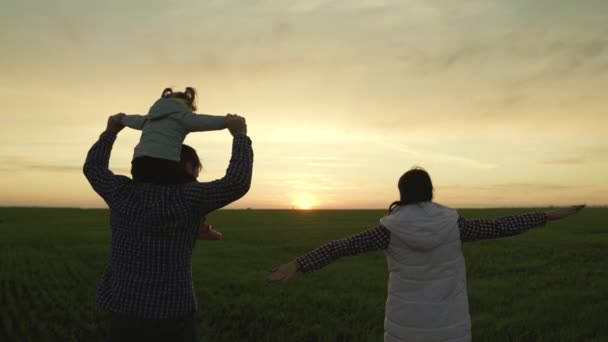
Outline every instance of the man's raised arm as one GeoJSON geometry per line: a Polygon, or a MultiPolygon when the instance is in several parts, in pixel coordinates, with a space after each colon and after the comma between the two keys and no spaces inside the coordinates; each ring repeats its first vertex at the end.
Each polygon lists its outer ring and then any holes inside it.
{"type": "Polygon", "coordinates": [[[83,173],[93,188],[104,200],[111,207],[112,196],[115,190],[118,186],[119,179],[109,169],[109,161],[112,147],[117,135],[124,127],[120,120],[124,114],[120,113],[109,117],[106,130],[101,134],[99,139],[91,148],[88,153],[83,169],[83,173]]]}
{"type": "Polygon", "coordinates": [[[247,126],[244,118],[236,116],[227,119],[226,125],[233,137],[232,151],[232,155],[229,166],[224,177],[215,181],[203,183],[194,182],[186,185],[185,191],[185,195],[192,204],[194,208],[200,210],[204,213],[208,213],[232,203],[246,194],[250,188],[252,176],[253,156],[253,152],[250,139],[247,135],[247,126]]]}

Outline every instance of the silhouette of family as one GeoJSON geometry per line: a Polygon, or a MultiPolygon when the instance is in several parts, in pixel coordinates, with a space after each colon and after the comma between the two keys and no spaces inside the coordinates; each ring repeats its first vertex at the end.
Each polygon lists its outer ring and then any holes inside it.
{"type": "MultiPolygon", "coordinates": [[[[97,305],[108,314],[108,341],[198,341],[196,313],[197,307],[192,278],[192,252],[197,240],[218,240],[223,236],[206,221],[206,215],[239,199],[248,192],[252,180],[253,152],[245,118],[235,114],[213,115],[195,113],[197,96],[195,89],[188,87],[181,93],[166,87],[146,115],[115,114],[109,117],[106,128],[88,152],[83,171],[95,192],[100,195],[110,209],[111,244],[109,260],[97,290],[97,305]],[[187,133],[227,129],[232,136],[232,153],[228,168],[222,178],[208,182],[197,182],[202,165],[196,151],[183,143],[187,133]],[[134,150],[130,177],[115,175],[109,168],[110,154],[117,135],[125,126],[141,131],[141,138],[134,150]]],[[[398,181],[399,200],[392,203],[376,227],[351,236],[329,242],[273,269],[268,277],[269,281],[289,281],[299,273],[309,273],[326,266],[340,257],[380,250],[386,252],[389,274],[384,326],[384,341],[471,341],[471,326],[462,243],[516,235],[571,215],[582,209],[583,205],[489,219],[464,219],[456,210],[433,202],[433,186],[430,175],[423,168],[414,168],[405,172],[398,181]]]]}

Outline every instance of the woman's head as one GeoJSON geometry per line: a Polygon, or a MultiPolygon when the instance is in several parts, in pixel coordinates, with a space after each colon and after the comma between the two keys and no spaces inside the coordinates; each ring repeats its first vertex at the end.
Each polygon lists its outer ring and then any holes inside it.
{"type": "Polygon", "coordinates": [[[180,164],[183,169],[188,176],[189,180],[192,181],[196,180],[202,168],[202,165],[198,156],[195,149],[187,145],[183,144],[182,147],[180,157],[180,164]]]}
{"type": "Polygon", "coordinates": [[[196,111],[197,107],[196,106],[196,100],[197,94],[195,89],[191,87],[186,87],[185,92],[175,92],[170,88],[165,88],[160,96],[163,98],[175,98],[183,100],[187,106],[189,106],[192,111],[196,111]]]}
{"type": "Polygon", "coordinates": [[[398,184],[400,195],[400,200],[393,202],[389,208],[389,213],[396,207],[400,205],[405,205],[418,203],[422,202],[431,201],[433,197],[433,185],[429,174],[423,169],[419,167],[415,167],[404,173],[400,178],[398,184]]]}

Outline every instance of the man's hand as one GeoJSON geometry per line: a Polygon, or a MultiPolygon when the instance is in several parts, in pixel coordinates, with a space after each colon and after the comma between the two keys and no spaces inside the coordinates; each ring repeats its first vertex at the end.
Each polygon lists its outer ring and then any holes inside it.
{"type": "Polygon", "coordinates": [[[584,205],[577,205],[573,206],[546,211],[545,213],[547,218],[547,220],[556,220],[561,219],[576,213],[581,210],[586,206],[584,205]]]}
{"type": "Polygon", "coordinates": [[[109,117],[108,120],[107,124],[106,131],[110,133],[117,134],[125,127],[122,123],[122,118],[126,115],[123,113],[119,113],[109,117]]]}
{"type": "Polygon", "coordinates": [[[226,126],[232,135],[235,136],[240,134],[247,135],[247,127],[246,123],[245,118],[241,117],[237,115],[228,114],[226,117],[226,126]]]}
{"type": "Polygon", "coordinates": [[[296,276],[299,271],[300,273],[300,265],[297,260],[292,261],[292,262],[285,264],[273,269],[268,277],[268,281],[282,281],[284,282],[289,280],[296,276]]]}

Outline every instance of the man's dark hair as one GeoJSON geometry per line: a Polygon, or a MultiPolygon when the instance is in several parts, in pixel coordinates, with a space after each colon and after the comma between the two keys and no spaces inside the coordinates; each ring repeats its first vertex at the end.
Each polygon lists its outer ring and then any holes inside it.
{"type": "Polygon", "coordinates": [[[182,143],[182,147],[180,157],[180,164],[183,170],[188,163],[197,168],[200,172],[202,168],[202,165],[195,149],[188,145],[182,143]]]}

